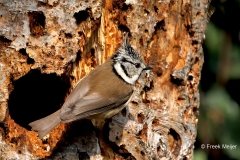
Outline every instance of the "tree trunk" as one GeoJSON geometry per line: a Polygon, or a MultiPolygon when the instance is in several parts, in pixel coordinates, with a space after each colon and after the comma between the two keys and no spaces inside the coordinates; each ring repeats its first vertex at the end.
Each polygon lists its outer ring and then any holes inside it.
{"type": "Polygon", "coordinates": [[[203,61],[202,43],[206,26],[209,2],[204,0],[180,1],[176,0],[132,1],[111,0],[102,2],[98,0],[81,1],[69,0],[41,0],[15,1],[0,1],[0,123],[0,159],[69,159],[94,159],[135,159],[139,160],[146,159],[193,159],[193,152],[196,135],[197,118],[199,103],[199,93],[198,88],[203,61]],[[36,132],[30,130],[28,123],[45,116],[60,108],[69,93],[78,80],[88,73],[95,67],[101,64],[114,53],[122,41],[124,32],[129,32],[131,44],[141,55],[149,66],[153,66],[153,71],[147,79],[144,74],[137,84],[137,94],[126,108],[122,112],[105,122],[103,129],[99,130],[93,126],[101,122],[92,122],[88,120],[82,120],[67,124],[60,124],[43,140],[39,139],[36,132]]]}

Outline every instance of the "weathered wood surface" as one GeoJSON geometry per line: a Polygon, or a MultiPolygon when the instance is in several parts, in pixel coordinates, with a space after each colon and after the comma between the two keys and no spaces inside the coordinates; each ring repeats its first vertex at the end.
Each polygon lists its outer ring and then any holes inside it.
{"type": "Polygon", "coordinates": [[[138,159],[192,159],[196,132],[197,118],[199,103],[199,93],[198,88],[203,61],[202,43],[206,26],[209,1],[201,0],[184,1],[174,0],[159,1],[155,0],[128,0],[124,1],[118,0],[107,1],[93,0],[86,1],[68,0],[32,0],[24,1],[14,0],[10,1],[0,0],[0,155],[1,159],[37,159],[41,158],[52,159],[138,159]],[[126,109],[105,123],[103,130],[99,131],[94,127],[90,121],[85,120],[66,125],[62,124],[55,128],[44,141],[40,140],[35,132],[29,130],[27,124],[39,115],[48,114],[61,105],[69,92],[78,80],[89,72],[96,66],[102,63],[113,54],[122,41],[124,32],[130,32],[130,40],[132,45],[143,57],[147,64],[154,68],[148,79],[144,74],[137,85],[138,93],[126,109]],[[50,99],[51,95],[59,93],[59,99],[50,99]],[[56,106],[53,110],[49,104],[56,106]],[[50,89],[56,90],[51,93],[50,89]],[[40,90],[46,86],[45,90],[40,90]],[[57,83],[57,87],[53,87],[57,83]]]}

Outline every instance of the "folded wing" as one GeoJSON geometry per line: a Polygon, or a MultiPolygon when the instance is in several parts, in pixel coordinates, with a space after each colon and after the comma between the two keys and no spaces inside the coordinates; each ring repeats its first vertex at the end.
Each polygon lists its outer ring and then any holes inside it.
{"type": "Polygon", "coordinates": [[[68,107],[70,109],[67,109],[61,110],[60,117],[62,122],[68,122],[83,118],[100,113],[113,109],[127,102],[131,95],[131,93],[119,99],[119,98],[108,97],[110,98],[101,97],[98,93],[93,93],[84,97],[83,97],[77,101],[73,105],[68,107]]]}

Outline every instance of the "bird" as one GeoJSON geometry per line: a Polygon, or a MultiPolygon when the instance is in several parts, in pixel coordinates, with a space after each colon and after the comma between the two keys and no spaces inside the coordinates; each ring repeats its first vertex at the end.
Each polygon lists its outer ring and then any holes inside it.
{"type": "Polygon", "coordinates": [[[101,65],[95,68],[88,74],[80,80],[76,84],[74,88],[70,94],[69,94],[61,108],[55,112],[41,119],[34,121],[28,124],[33,130],[38,132],[38,137],[41,139],[46,135],[56,126],[60,123],[66,123],[82,119],[105,119],[110,118],[115,115],[123,109],[129,102],[134,93],[135,84],[144,70],[151,70],[152,68],[145,63],[141,57],[139,53],[134,50],[129,41],[128,34],[126,34],[121,45],[112,56],[108,59],[101,65]]]}

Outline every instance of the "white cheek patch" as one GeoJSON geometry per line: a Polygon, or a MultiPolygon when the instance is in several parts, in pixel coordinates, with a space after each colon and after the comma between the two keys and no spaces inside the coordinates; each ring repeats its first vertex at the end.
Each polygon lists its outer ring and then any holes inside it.
{"type": "Polygon", "coordinates": [[[114,64],[114,67],[116,71],[126,82],[131,84],[135,84],[136,80],[138,79],[139,75],[135,75],[132,77],[128,77],[124,72],[120,64],[121,63],[116,62],[118,63],[114,64]]]}

